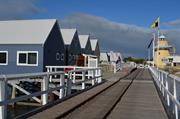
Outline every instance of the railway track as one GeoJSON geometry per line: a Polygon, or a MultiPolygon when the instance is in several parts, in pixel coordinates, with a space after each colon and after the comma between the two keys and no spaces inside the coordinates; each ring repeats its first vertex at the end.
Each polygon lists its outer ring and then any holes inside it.
{"type": "Polygon", "coordinates": [[[139,69],[137,69],[129,75],[113,84],[107,88],[106,88],[99,93],[100,94],[95,95],[88,100],[82,103],[74,108],[71,109],[59,116],[58,118],[69,119],[106,119],[116,105],[121,99],[133,82],[136,79],[140,78],[143,72],[143,70],[139,69]]]}

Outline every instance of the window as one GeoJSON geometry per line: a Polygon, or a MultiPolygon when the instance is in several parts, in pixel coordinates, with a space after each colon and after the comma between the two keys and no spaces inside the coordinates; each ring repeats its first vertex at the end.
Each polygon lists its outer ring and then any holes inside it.
{"type": "Polygon", "coordinates": [[[36,51],[17,51],[17,65],[30,66],[38,66],[38,52],[36,51]]]}
{"type": "Polygon", "coordinates": [[[56,60],[60,60],[60,54],[58,53],[56,53],[56,60]]]}
{"type": "Polygon", "coordinates": [[[64,59],[64,54],[62,52],[61,57],[62,62],[64,59]]]}
{"type": "Polygon", "coordinates": [[[173,62],[173,58],[169,58],[169,62],[173,63],[171,62],[173,62]]]}
{"type": "Polygon", "coordinates": [[[73,59],[75,60],[76,59],[76,55],[73,55],[73,59]]]}
{"type": "Polygon", "coordinates": [[[72,60],[72,54],[69,54],[69,60],[72,60]]]}
{"type": "Polygon", "coordinates": [[[8,52],[6,51],[0,51],[0,65],[8,65],[8,52]]]}

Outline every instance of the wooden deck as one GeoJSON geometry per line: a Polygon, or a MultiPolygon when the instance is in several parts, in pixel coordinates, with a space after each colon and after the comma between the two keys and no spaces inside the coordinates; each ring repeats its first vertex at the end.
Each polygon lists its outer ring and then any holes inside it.
{"type": "Polygon", "coordinates": [[[80,94],[60,103],[53,106],[45,110],[38,111],[40,112],[33,115],[28,119],[51,119],[55,118],[78,119],[100,119],[104,118],[113,119],[120,119],[118,118],[125,119],[168,119],[165,111],[160,99],[148,70],[140,69],[136,71],[131,75],[122,79],[121,81],[117,82],[119,76],[115,75],[111,77],[113,80],[108,81],[105,83],[92,89],[80,94]],[[130,83],[132,79],[134,79],[132,83],[130,83]],[[103,90],[107,89],[107,91],[103,90]]]}
{"type": "Polygon", "coordinates": [[[120,119],[118,118],[125,119],[168,119],[168,118],[165,111],[157,92],[153,82],[150,77],[148,72],[146,71],[144,71],[144,72],[140,78],[134,81],[130,88],[129,88],[125,94],[122,98],[120,102],[119,102],[111,113],[108,117],[108,119],[120,119]]]}

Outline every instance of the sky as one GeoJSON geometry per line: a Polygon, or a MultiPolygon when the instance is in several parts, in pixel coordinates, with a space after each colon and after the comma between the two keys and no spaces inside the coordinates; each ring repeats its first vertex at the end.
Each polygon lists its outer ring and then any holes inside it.
{"type": "Polygon", "coordinates": [[[151,24],[155,21],[157,17],[160,17],[160,32],[166,36],[168,40],[171,45],[176,46],[178,55],[180,52],[180,47],[177,46],[180,45],[180,13],[179,15],[180,7],[180,0],[0,0],[0,20],[40,19],[58,19],[61,28],[77,28],[79,34],[90,34],[92,38],[98,38],[100,46],[102,52],[114,51],[121,52],[124,57],[129,56],[145,58],[147,57],[147,47],[149,43],[152,38],[152,33],[156,31],[150,29],[151,24]]]}

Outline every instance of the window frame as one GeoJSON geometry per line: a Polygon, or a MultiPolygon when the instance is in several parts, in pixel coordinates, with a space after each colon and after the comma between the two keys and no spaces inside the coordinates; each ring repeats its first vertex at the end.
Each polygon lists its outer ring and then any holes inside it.
{"type": "Polygon", "coordinates": [[[61,56],[60,57],[60,53],[58,51],[56,54],[56,61],[59,61],[61,56]]]}
{"type": "Polygon", "coordinates": [[[8,65],[8,51],[2,51],[4,50],[0,51],[0,53],[6,53],[6,63],[0,63],[0,65],[8,65]]]}
{"type": "Polygon", "coordinates": [[[16,62],[17,66],[38,66],[38,51],[17,51],[17,57],[16,62]],[[36,57],[37,55],[36,60],[36,64],[28,64],[28,54],[30,53],[36,53],[36,57]],[[23,54],[21,53],[26,54],[26,63],[19,63],[19,54],[23,54]]]}
{"type": "Polygon", "coordinates": [[[61,61],[64,61],[64,53],[61,53],[61,61]]]}

